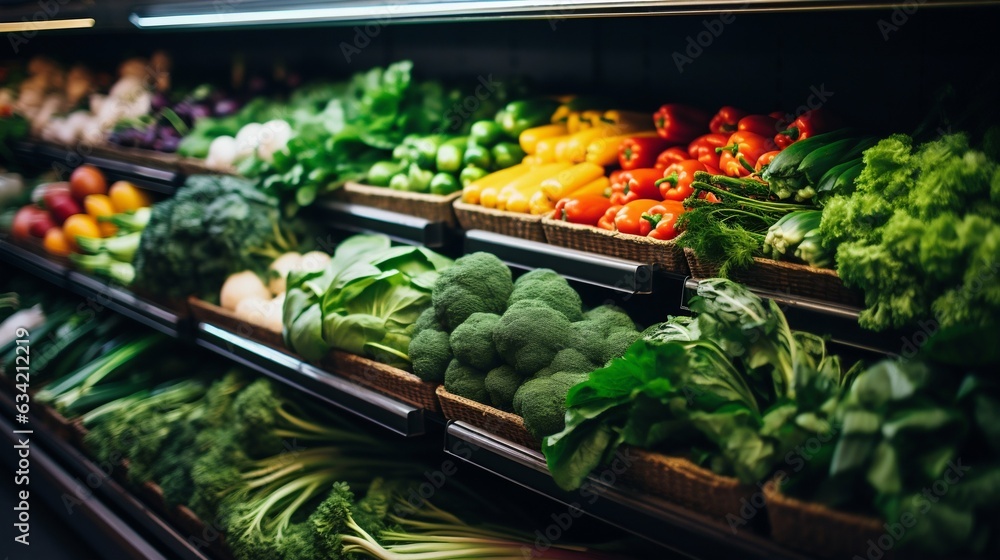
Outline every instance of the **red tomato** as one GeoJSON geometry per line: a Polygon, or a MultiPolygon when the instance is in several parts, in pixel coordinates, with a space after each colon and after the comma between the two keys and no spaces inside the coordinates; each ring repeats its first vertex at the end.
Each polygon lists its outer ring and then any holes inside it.
{"type": "Polygon", "coordinates": [[[97,168],[93,166],[84,164],[75,169],[70,177],[70,189],[73,196],[76,200],[81,202],[87,195],[94,194],[107,194],[107,182],[102,172],[97,168]]]}

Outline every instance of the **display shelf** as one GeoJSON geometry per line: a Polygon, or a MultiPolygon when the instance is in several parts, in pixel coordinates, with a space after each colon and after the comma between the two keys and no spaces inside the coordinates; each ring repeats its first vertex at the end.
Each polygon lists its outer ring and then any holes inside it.
{"type": "MultiPolygon", "coordinates": [[[[339,2],[334,5],[313,0],[299,0],[289,3],[279,3],[267,0],[245,0],[222,7],[194,2],[186,2],[141,6],[135,9],[128,18],[134,26],[145,29],[317,24],[344,25],[374,21],[383,22],[435,22],[507,19],[536,19],[682,15],[701,15],[731,12],[746,13],[763,13],[894,8],[901,4],[897,1],[879,0],[868,2],[856,0],[718,0],[711,1],[683,0],[655,0],[620,2],[597,0],[550,1],[544,2],[525,0],[428,0],[403,4],[387,1],[358,0],[339,2]]],[[[995,3],[988,0],[923,0],[920,7],[989,5],[995,3]]]]}
{"type": "Polygon", "coordinates": [[[555,516],[577,507],[588,515],[632,533],[686,557],[707,560],[729,558],[803,560],[807,557],[786,549],[748,530],[740,530],[734,534],[722,521],[699,515],[674,504],[607,483],[594,476],[589,477],[586,490],[567,492],[557,486],[548,472],[544,458],[540,453],[501,439],[463,422],[450,422],[446,427],[445,452],[451,455],[562,504],[552,511],[555,516]]]}
{"type": "Polygon", "coordinates": [[[70,270],[67,276],[67,288],[78,295],[91,299],[98,305],[103,306],[166,335],[176,338],[186,335],[187,317],[137,296],[126,289],[109,284],[97,278],[70,270]]]}
{"type": "Polygon", "coordinates": [[[88,148],[75,151],[55,144],[38,140],[22,140],[15,145],[14,152],[20,160],[32,163],[39,166],[53,168],[61,172],[68,172],[81,164],[90,164],[103,170],[110,182],[117,180],[126,180],[151,191],[171,196],[183,181],[183,175],[179,170],[170,168],[167,164],[152,160],[148,162],[130,161],[123,157],[117,157],[105,149],[97,153],[88,148]]]}
{"type": "Polygon", "coordinates": [[[196,343],[200,346],[277,380],[333,406],[406,437],[422,435],[425,431],[423,411],[324,371],[293,356],[211,325],[202,323],[197,326],[196,343]]]}
{"type": "MultiPolygon", "coordinates": [[[[783,311],[792,327],[821,332],[830,336],[833,342],[875,354],[886,355],[899,355],[906,338],[900,334],[893,331],[872,332],[862,329],[858,323],[858,317],[861,310],[850,306],[764,290],[749,286],[750,290],[761,298],[774,300],[783,311]]],[[[684,284],[681,299],[681,309],[688,310],[687,303],[697,292],[699,280],[688,278],[684,284]]]]}
{"type": "Polygon", "coordinates": [[[431,221],[418,217],[361,205],[333,200],[319,200],[308,211],[326,227],[357,233],[382,233],[398,241],[411,244],[418,244],[431,248],[439,248],[447,244],[448,236],[446,224],[442,222],[431,221]]]}
{"type": "MultiPolygon", "coordinates": [[[[187,560],[206,560],[210,558],[191,544],[188,539],[136,498],[91,460],[38,422],[28,424],[30,444],[31,495],[33,499],[41,498],[56,512],[62,513],[64,518],[103,558],[127,558],[156,560],[176,558],[187,560]]],[[[6,447],[14,445],[22,434],[15,434],[13,425],[7,420],[14,415],[13,403],[7,394],[0,392],[0,429],[3,433],[6,447]]],[[[15,453],[4,453],[9,468],[17,457],[15,453]]]]}
{"type": "Polygon", "coordinates": [[[59,288],[68,288],[68,268],[50,259],[7,241],[0,241],[0,260],[20,269],[33,276],[48,282],[59,288]]]}
{"type": "Polygon", "coordinates": [[[511,267],[527,270],[538,268],[550,268],[571,279],[620,292],[648,294],[654,290],[653,267],[641,263],[570,249],[481,230],[470,230],[465,233],[465,252],[484,251],[494,254],[511,267]]]}

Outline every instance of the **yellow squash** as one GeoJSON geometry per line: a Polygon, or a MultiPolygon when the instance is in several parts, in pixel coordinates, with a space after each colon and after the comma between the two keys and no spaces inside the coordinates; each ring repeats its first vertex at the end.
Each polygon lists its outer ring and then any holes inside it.
{"type": "Polygon", "coordinates": [[[490,174],[471,183],[463,188],[462,201],[471,204],[479,204],[482,192],[485,188],[498,185],[502,187],[506,183],[528,170],[531,166],[519,164],[490,174]]]}
{"type": "Polygon", "coordinates": [[[565,135],[568,133],[566,126],[562,123],[556,124],[544,125],[527,129],[522,132],[518,139],[521,147],[526,154],[535,154],[538,142],[542,139],[565,135]]]}
{"type": "Polygon", "coordinates": [[[496,204],[497,209],[523,213],[528,213],[530,197],[537,191],[541,189],[540,185],[542,181],[570,167],[570,163],[558,162],[539,166],[523,174],[500,189],[497,195],[496,204]]]}
{"type": "Polygon", "coordinates": [[[575,165],[542,182],[541,189],[550,200],[556,201],[578,188],[604,175],[603,167],[588,162],[584,162],[575,165]]]}
{"type": "Polygon", "coordinates": [[[589,162],[597,165],[606,166],[610,166],[618,164],[618,155],[620,143],[629,138],[638,137],[652,137],[657,136],[656,131],[645,131],[641,132],[626,134],[596,139],[587,146],[585,158],[589,162]]]}

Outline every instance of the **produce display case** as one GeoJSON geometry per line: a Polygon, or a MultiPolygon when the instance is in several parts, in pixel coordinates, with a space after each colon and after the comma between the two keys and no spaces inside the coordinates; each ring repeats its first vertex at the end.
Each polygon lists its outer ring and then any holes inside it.
{"type": "MultiPolygon", "coordinates": [[[[16,56],[44,55],[70,60],[74,45],[87,44],[90,64],[109,66],[119,60],[114,45],[127,38],[144,52],[163,48],[174,55],[174,75],[212,82],[237,59],[244,72],[296,71],[301,79],[338,77],[403,58],[411,59],[421,77],[487,84],[525,76],[542,91],[614,94],[645,108],[668,99],[710,107],[737,99],[750,106],[779,105],[799,112],[827,105],[873,132],[910,131],[933,109],[943,85],[966,90],[985,87],[1000,72],[988,39],[1000,7],[995,1],[855,2],[833,0],[576,2],[297,2],[292,4],[247,0],[230,3],[156,2],[69,6],[57,17],[94,17],[93,29],[37,34],[16,56]]],[[[313,364],[286,349],[280,333],[247,327],[230,312],[201,300],[161,301],[106,282],[45,255],[41,248],[0,240],[2,265],[98,303],[115,313],[277,380],[308,398],[374,425],[387,443],[405,437],[486,473],[486,480],[508,481],[512,490],[541,495],[553,511],[580,498],[555,486],[537,440],[526,431],[521,417],[453,394],[406,371],[338,351],[313,364]],[[472,444],[475,454],[456,451],[472,444]]],[[[352,233],[380,233],[398,243],[432,248],[452,257],[479,251],[492,253],[517,272],[549,267],[570,281],[587,301],[620,304],[642,325],[687,312],[688,297],[719,270],[677,244],[599,230],[529,214],[518,214],[465,203],[459,194],[400,193],[351,181],[302,213],[336,238],[352,233]]],[[[589,479],[601,489],[601,500],[583,509],[589,518],[639,537],[658,554],[702,558],[815,558],[857,553],[882,534],[881,522],[793,499],[772,482],[760,490],[680,458],[639,450],[637,464],[618,484],[589,479]],[[766,513],[732,532],[726,517],[761,493],[766,513]]],[[[754,265],[731,276],[784,310],[792,327],[828,335],[833,349],[864,358],[906,355],[913,333],[869,332],[857,326],[865,297],[846,287],[834,271],[755,257],[754,265]]],[[[167,508],[155,487],[131,488],[121,480],[104,485],[77,528],[114,536],[102,550],[119,558],[226,558],[229,552],[217,542],[192,547],[190,538],[206,528],[187,508],[167,508]]],[[[29,138],[13,146],[17,162],[37,168],[70,169],[83,162],[102,169],[110,180],[126,180],[152,192],[171,197],[190,175],[216,173],[201,160],[114,145],[75,147],[29,138]]],[[[57,484],[97,469],[80,450],[80,427],[50,411],[41,413],[39,469],[57,484]]],[[[0,20],[16,21],[37,7],[16,4],[0,7],[0,20]]],[[[6,414],[13,406],[5,393],[0,402],[6,414]]]]}

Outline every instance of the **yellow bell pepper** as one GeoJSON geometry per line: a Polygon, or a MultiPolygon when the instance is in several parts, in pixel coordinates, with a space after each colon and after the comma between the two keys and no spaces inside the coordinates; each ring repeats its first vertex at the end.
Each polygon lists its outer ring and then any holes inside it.
{"type": "Polygon", "coordinates": [[[584,162],[575,165],[541,182],[541,189],[550,201],[556,201],[578,188],[604,175],[604,168],[589,162],[584,162]]]}
{"type": "Polygon", "coordinates": [[[585,158],[588,162],[598,165],[605,166],[610,166],[618,164],[618,154],[620,143],[629,138],[640,137],[654,137],[658,134],[654,130],[635,133],[624,134],[608,137],[595,139],[587,146],[585,158]]]}
{"type": "Polygon", "coordinates": [[[480,204],[481,194],[484,189],[491,186],[502,186],[530,169],[529,165],[519,164],[490,174],[489,174],[466,186],[463,190],[462,201],[471,204],[480,204]]]}
{"type": "Polygon", "coordinates": [[[570,163],[558,162],[539,166],[523,174],[500,189],[496,199],[496,209],[522,213],[528,212],[528,206],[531,196],[537,191],[541,189],[540,185],[542,181],[570,167],[570,163]]]}
{"type": "Polygon", "coordinates": [[[566,135],[568,132],[565,124],[560,123],[556,124],[544,125],[527,129],[522,132],[518,139],[520,145],[526,154],[535,154],[538,142],[543,139],[558,136],[566,135]]]}

